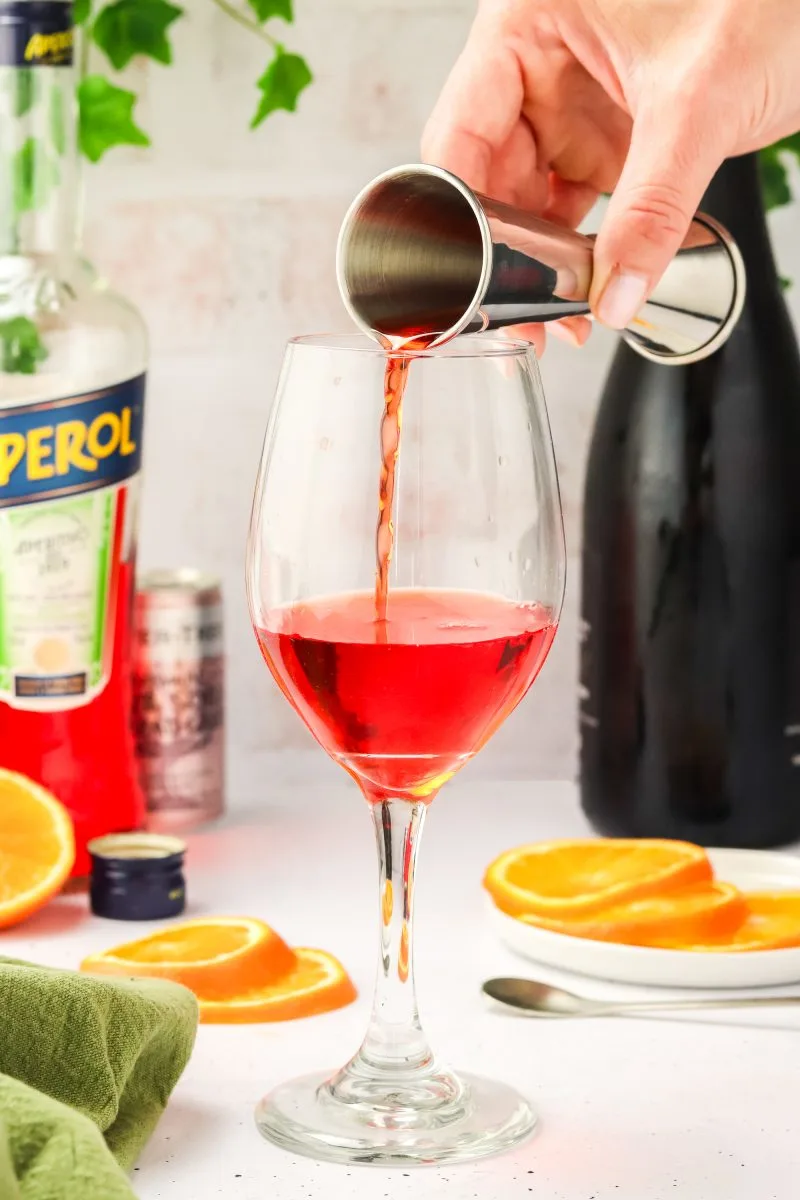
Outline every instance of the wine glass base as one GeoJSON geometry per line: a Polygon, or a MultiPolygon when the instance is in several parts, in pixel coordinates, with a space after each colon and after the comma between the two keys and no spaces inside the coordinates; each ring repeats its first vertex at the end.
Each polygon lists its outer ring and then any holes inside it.
{"type": "Polygon", "coordinates": [[[392,1096],[386,1096],[383,1103],[344,1102],[331,1091],[329,1076],[313,1075],[284,1083],[262,1100],[256,1110],[256,1124],[264,1137],[283,1148],[314,1159],[344,1163],[359,1163],[382,1167],[435,1165],[469,1161],[503,1152],[530,1137],[536,1124],[536,1114],[527,1101],[510,1086],[470,1075],[459,1076],[460,1096],[437,1108],[420,1109],[392,1104],[392,1096]]]}

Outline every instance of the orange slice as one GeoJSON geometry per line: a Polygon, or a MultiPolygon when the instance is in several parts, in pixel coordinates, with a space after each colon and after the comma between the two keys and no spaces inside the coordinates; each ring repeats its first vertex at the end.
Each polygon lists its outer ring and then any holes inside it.
{"type": "Polygon", "coordinates": [[[744,922],[734,931],[725,936],[705,939],[670,937],[654,939],[647,944],[655,947],[697,952],[729,952],[734,953],[787,948],[800,946],[800,893],[790,892],[744,894],[744,898],[749,910],[744,922]]]}
{"type": "Polygon", "coordinates": [[[85,959],[80,966],[82,971],[97,974],[167,978],[212,998],[221,998],[237,994],[266,980],[279,979],[293,969],[297,962],[295,954],[268,924],[255,918],[239,917],[213,917],[186,921],[85,959]]]}
{"type": "Polygon", "coordinates": [[[636,839],[589,839],[577,841],[557,841],[532,844],[508,851],[489,865],[483,882],[498,907],[509,915],[536,914],[558,919],[565,919],[596,913],[608,907],[713,879],[713,872],[705,851],[701,847],[678,841],[636,839]]]}
{"type": "Polygon", "coordinates": [[[222,1000],[198,994],[201,1023],[254,1023],[283,1021],[322,1013],[346,1006],[357,997],[356,989],[339,961],[331,955],[316,949],[301,948],[296,950],[296,965],[290,972],[279,979],[222,1000]]]}
{"type": "Polygon", "coordinates": [[[555,932],[588,939],[640,946],[652,944],[652,939],[670,938],[684,942],[732,936],[748,917],[748,907],[745,899],[733,885],[714,881],[694,885],[661,895],[647,896],[571,919],[559,919],[527,914],[519,918],[522,922],[555,932]]]}
{"type": "Polygon", "coordinates": [[[14,925],[37,910],[60,889],[68,877],[75,859],[75,848],[72,822],[68,812],[54,795],[23,775],[0,768],[0,928],[14,925]]]}

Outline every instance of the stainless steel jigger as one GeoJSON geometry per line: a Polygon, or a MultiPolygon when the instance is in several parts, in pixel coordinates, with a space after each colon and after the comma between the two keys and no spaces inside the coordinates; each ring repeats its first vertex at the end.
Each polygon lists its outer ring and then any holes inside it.
{"type": "MultiPolygon", "coordinates": [[[[428,344],[441,344],[458,334],[589,313],[588,299],[593,269],[593,239],[473,192],[459,179],[443,169],[426,165],[405,165],[380,175],[356,197],[342,223],[337,246],[337,276],[342,299],[355,322],[372,336],[394,346],[418,338],[428,344]]],[[[691,363],[705,358],[726,341],[740,314],[745,296],[745,271],[741,256],[729,233],[712,218],[698,213],[682,246],[647,303],[622,335],[645,358],[664,363],[691,363]]]]}

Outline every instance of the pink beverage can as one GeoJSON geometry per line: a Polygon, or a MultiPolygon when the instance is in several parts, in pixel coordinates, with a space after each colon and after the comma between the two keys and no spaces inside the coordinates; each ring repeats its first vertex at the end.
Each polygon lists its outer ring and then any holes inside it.
{"type": "Polygon", "coordinates": [[[224,759],[225,755],[223,621],[220,581],[192,569],[150,571],[139,580],[135,601],[133,672],[133,730],[142,786],[146,798],[148,827],[157,830],[186,829],[220,817],[224,808],[224,759]]]}

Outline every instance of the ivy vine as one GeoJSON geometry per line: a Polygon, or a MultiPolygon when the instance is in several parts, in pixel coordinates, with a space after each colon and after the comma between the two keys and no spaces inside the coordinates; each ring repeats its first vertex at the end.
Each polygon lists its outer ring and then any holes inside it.
{"type": "MultiPolygon", "coordinates": [[[[73,11],[75,24],[82,29],[82,50],[79,58],[77,92],[79,115],[79,145],[84,156],[95,163],[111,148],[123,144],[149,146],[151,137],[135,121],[136,94],[111,82],[103,73],[88,73],[90,45],[98,47],[115,71],[122,71],[135,57],[142,56],[167,67],[173,62],[172,34],[174,25],[186,15],[184,9],[166,0],[116,0],[93,11],[92,0],[76,0],[73,11]]],[[[312,81],[312,73],[305,58],[288,50],[266,25],[276,19],[290,25],[294,22],[293,0],[247,0],[247,8],[229,0],[210,0],[216,7],[268,47],[267,65],[255,84],[258,94],[250,125],[254,130],[275,110],[296,111],[299,96],[312,81]]]]}
{"type": "MultiPolygon", "coordinates": [[[[111,148],[123,145],[150,146],[150,136],[137,122],[135,113],[137,93],[116,84],[106,73],[89,71],[91,48],[97,46],[113,71],[123,71],[133,59],[142,56],[166,67],[173,63],[172,35],[175,24],[185,16],[185,9],[167,0],[117,0],[93,8],[93,0],[74,0],[73,21],[80,30],[77,69],[78,146],[83,157],[96,164],[111,148]]],[[[296,111],[299,97],[313,80],[307,60],[286,48],[273,31],[275,20],[290,26],[294,22],[293,0],[207,0],[268,48],[267,62],[255,85],[257,91],[250,126],[255,129],[277,110],[296,111]]],[[[66,125],[61,92],[55,88],[50,94],[51,110],[46,118],[47,137],[26,138],[9,164],[13,182],[13,209],[15,218],[43,206],[60,176],[58,160],[66,148],[66,125]]],[[[0,321],[0,372],[33,375],[48,355],[34,320],[22,314],[0,321]]],[[[22,118],[42,99],[37,93],[36,69],[16,68],[12,78],[12,112],[22,118]]]]}

